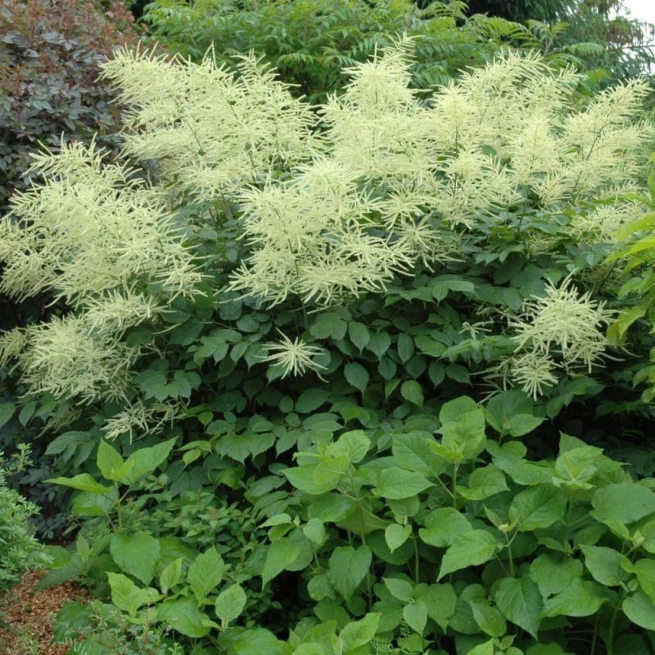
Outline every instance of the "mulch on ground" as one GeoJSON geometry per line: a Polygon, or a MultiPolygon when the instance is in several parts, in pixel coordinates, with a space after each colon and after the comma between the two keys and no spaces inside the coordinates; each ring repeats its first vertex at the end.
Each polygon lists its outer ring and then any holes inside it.
{"type": "Polygon", "coordinates": [[[0,627],[0,655],[65,655],[68,646],[52,643],[54,618],[57,613],[66,602],[74,600],[79,601],[87,597],[85,590],[75,583],[65,583],[49,589],[35,591],[35,587],[44,575],[46,571],[31,571],[24,576],[20,584],[4,594],[0,594],[0,621],[9,625],[9,629],[0,627]]]}

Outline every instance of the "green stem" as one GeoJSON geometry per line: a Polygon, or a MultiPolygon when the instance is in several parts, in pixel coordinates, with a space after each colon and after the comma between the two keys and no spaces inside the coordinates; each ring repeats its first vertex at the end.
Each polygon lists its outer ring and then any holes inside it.
{"type": "Polygon", "coordinates": [[[454,509],[457,509],[457,495],[456,491],[457,479],[457,475],[459,464],[455,464],[453,468],[452,483],[452,489],[453,505],[454,509]]]}

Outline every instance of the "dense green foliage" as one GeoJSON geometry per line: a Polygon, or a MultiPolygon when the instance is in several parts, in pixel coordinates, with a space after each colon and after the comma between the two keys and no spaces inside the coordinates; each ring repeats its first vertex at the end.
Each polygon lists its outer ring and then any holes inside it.
{"type": "MultiPolygon", "coordinates": [[[[153,163],[151,178],[104,160],[98,150],[71,143],[58,153],[35,156],[32,172],[44,181],[29,192],[15,194],[10,218],[0,225],[1,290],[16,297],[46,292],[62,310],[47,320],[4,333],[0,339],[0,365],[10,366],[0,404],[0,426],[5,440],[40,432],[47,446],[38,475],[49,471],[49,489],[72,490],[70,546],[49,548],[47,585],[78,578],[91,589],[95,601],[69,605],[59,615],[58,640],[69,643],[71,655],[561,655],[563,653],[653,653],[655,632],[655,464],[648,445],[652,381],[646,361],[653,344],[650,328],[652,199],[643,186],[654,129],[640,119],[647,86],[634,82],[589,98],[578,94],[582,80],[562,62],[514,52],[426,94],[418,76],[430,29],[446,43],[439,81],[463,64],[453,53],[472,53],[478,35],[521,33],[520,27],[486,20],[463,22],[460,29],[443,6],[422,23],[414,40],[375,51],[374,43],[355,51],[368,33],[381,34],[387,21],[419,15],[405,3],[360,16],[364,6],[349,4],[342,60],[323,59],[327,42],[319,41],[308,59],[293,57],[282,78],[304,75],[310,104],[251,56],[226,69],[123,52],[103,68],[127,109],[124,155],[153,163]],[[642,398],[632,379],[651,382],[642,398]],[[643,278],[630,282],[633,269],[642,265],[643,278]]],[[[213,16],[236,50],[273,33],[274,14],[229,5],[213,16]],[[232,33],[225,26],[264,15],[267,23],[232,33]]],[[[178,19],[202,6],[169,5],[175,22],[157,5],[161,29],[179,49],[194,32],[178,19]]],[[[278,18],[293,35],[292,25],[312,4],[280,3],[278,18]]],[[[493,40],[474,62],[489,59],[504,37],[493,40]]]]}

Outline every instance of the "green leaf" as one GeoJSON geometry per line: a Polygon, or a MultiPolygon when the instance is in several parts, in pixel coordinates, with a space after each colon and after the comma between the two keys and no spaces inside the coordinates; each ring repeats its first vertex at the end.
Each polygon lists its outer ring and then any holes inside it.
{"type": "Polygon", "coordinates": [[[311,518],[302,528],[303,533],[312,544],[319,547],[323,545],[327,538],[327,533],[323,522],[317,518],[311,518]]]}
{"type": "Polygon", "coordinates": [[[486,634],[492,637],[498,638],[504,635],[507,630],[507,624],[504,616],[499,610],[493,607],[484,599],[482,600],[471,600],[469,601],[473,614],[474,619],[482,631],[486,634]]]}
{"type": "Polygon", "coordinates": [[[403,607],[403,618],[409,627],[417,633],[422,635],[427,623],[428,617],[428,611],[427,607],[423,601],[419,600],[414,603],[409,603],[403,607]]]}
{"type": "Polygon", "coordinates": [[[107,572],[111,593],[112,603],[120,609],[128,613],[132,617],[136,616],[138,608],[148,603],[155,602],[162,597],[153,589],[142,589],[136,586],[133,581],[124,575],[117,573],[107,572]]]}
{"type": "Polygon", "coordinates": [[[468,413],[476,412],[479,408],[476,402],[471,398],[467,396],[462,396],[444,403],[439,413],[439,419],[443,425],[443,423],[457,422],[462,416],[468,413]]]}
{"type": "Polygon", "coordinates": [[[540,622],[539,616],[543,608],[543,600],[537,584],[525,575],[519,578],[507,578],[500,580],[494,594],[494,600],[496,604],[508,620],[523,629],[537,639],[537,633],[540,622]]]}
{"type": "Polygon", "coordinates": [[[144,475],[151,473],[166,460],[172,449],[175,443],[175,438],[148,448],[142,448],[136,451],[129,456],[126,462],[130,467],[126,474],[121,478],[120,482],[127,485],[131,485],[144,475]]]}
{"type": "Polygon", "coordinates": [[[282,572],[296,560],[300,552],[299,545],[287,538],[281,538],[272,542],[267,551],[262,574],[262,585],[265,586],[271,580],[282,572]]]}
{"type": "Polygon", "coordinates": [[[494,639],[490,640],[476,646],[472,649],[467,652],[467,655],[494,655],[495,651],[494,644],[494,639]]]}
{"type": "Polygon", "coordinates": [[[159,585],[163,594],[167,594],[171,589],[181,582],[183,575],[183,566],[184,558],[181,557],[176,559],[167,566],[162,572],[159,577],[159,585]]]}
{"type": "Polygon", "coordinates": [[[214,546],[199,555],[190,563],[187,575],[187,580],[193,592],[199,600],[204,598],[217,587],[222,580],[225,565],[223,559],[214,546]]]}
{"type": "Polygon", "coordinates": [[[356,430],[343,433],[336,442],[328,447],[327,452],[330,455],[344,455],[353,463],[358,463],[365,457],[371,445],[371,441],[362,430],[356,430]]]}
{"type": "Polygon", "coordinates": [[[118,533],[113,535],[110,542],[110,552],[113,560],[122,570],[146,584],[150,583],[154,576],[160,553],[160,545],[158,539],[144,532],[139,532],[131,536],[118,533]]]}
{"type": "MultiPolygon", "coordinates": [[[[463,413],[455,420],[443,421],[442,416],[450,417],[453,411],[458,405],[454,406],[450,404],[464,399],[465,397],[446,403],[439,414],[443,424],[438,431],[443,435],[442,446],[461,455],[461,459],[470,460],[478,456],[485,448],[486,442],[484,412],[479,408],[463,413]]],[[[468,403],[458,403],[462,405],[468,405],[468,403]]]]}
{"type": "Polygon", "coordinates": [[[378,628],[381,615],[380,613],[367,613],[364,618],[358,621],[349,623],[343,628],[339,634],[339,638],[342,644],[344,653],[368,644],[373,638],[378,628]]]}
{"type": "Polygon", "coordinates": [[[119,452],[110,445],[103,439],[101,439],[98,447],[97,458],[97,464],[103,477],[108,480],[117,481],[121,481],[134,464],[125,462],[119,452]]]}
{"type": "Polygon", "coordinates": [[[565,493],[561,490],[547,485],[540,485],[526,489],[515,496],[510,506],[509,513],[510,521],[518,524],[519,531],[531,531],[541,528],[546,528],[564,517],[567,502],[565,493]]]}
{"type": "Polygon", "coordinates": [[[385,530],[385,540],[390,551],[393,552],[405,543],[412,533],[411,525],[401,525],[396,523],[388,526],[385,530]]]}
{"type": "Polygon", "coordinates": [[[57,484],[79,490],[101,495],[108,495],[112,487],[103,486],[103,485],[97,482],[87,473],[77,475],[72,478],[61,477],[49,479],[45,481],[52,484],[57,484]]]}
{"type": "Polygon", "coordinates": [[[401,332],[398,336],[397,349],[398,355],[402,363],[404,364],[411,359],[415,351],[413,338],[408,334],[401,332]]]}
{"type": "Polygon", "coordinates": [[[420,474],[408,471],[395,467],[391,467],[379,471],[377,484],[374,490],[375,494],[385,498],[398,500],[412,497],[424,491],[434,484],[420,474]]]}
{"type": "Polygon", "coordinates": [[[493,558],[498,549],[498,545],[494,536],[484,530],[472,530],[465,533],[459,534],[443,556],[442,562],[438,579],[442,578],[449,573],[465,568],[482,564],[493,558]]]}
{"type": "Polygon", "coordinates": [[[425,520],[426,527],[419,529],[419,537],[427,544],[436,547],[444,548],[452,545],[457,537],[461,534],[471,531],[472,527],[465,515],[451,507],[445,507],[436,509],[429,513],[425,520]]]}
{"type": "Polygon", "coordinates": [[[336,484],[329,479],[319,484],[316,479],[316,464],[302,466],[286,469],[282,471],[285,476],[294,487],[312,495],[318,495],[323,494],[333,489],[336,484]]]}
{"type": "Polygon", "coordinates": [[[314,480],[319,487],[329,486],[329,491],[336,487],[343,476],[350,467],[350,460],[348,456],[340,456],[338,457],[329,457],[319,462],[315,465],[314,476],[314,480]]]}
{"type": "Polygon", "coordinates": [[[363,324],[356,322],[350,322],[348,325],[348,334],[351,341],[361,352],[369,344],[370,338],[370,334],[368,328],[363,324]]]}
{"type": "MultiPolygon", "coordinates": [[[[221,633],[218,639],[218,651],[222,655],[286,655],[287,652],[280,641],[269,631],[261,628],[248,629],[236,628],[229,628],[221,633]]],[[[293,655],[332,655],[324,651],[313,651],[309,650],[301,651],[296,650],[293,655]]],[[[304,643],[300,648],[305,647],[304,643]]],[[[314,644],[307,644],[308,647],[314,644]]]]}
{"type": "Polygon", "coordinates": [[[215,453],[229,457],[243,464],[248,456],[253,457],[264,452],[274,446],[276,439],[274,434],[270,432],[266,433],[262,433],[249,430],[239,434],[232,432],[224,435],[215,443],[215,453]]]}
{"type": "Polygon", "coordinates": [[[355,550],[352,546],[336,547],[330,558],[328,565],[329,578],[336,590],[346,599],[350,599],[366,576],[372,561],[372,554],[369,548],[365,546],[360,546],[355,550]]]}
{"type": "Polygon", "coordinates": [[[416,431],[403,434],[392,434],[392,450],[395,462],[399,467],[430,477],[438,477],[446,470],[447,464],[435,456],[429,444],[435,441],[430,433],[416,431]]]}
{"type": "Polygon", "coordinates": [[[621,484],[612,484],[599,488],[595,493],[592,499],[593,510],[590,514],[597,520],[604,523],[608,521],[618,521],[624,523],[631,523],[655,512],[655,492],[637,483],[623,483],[621,484]]]}
{"type": "Polygon", "coordinates": [[[581,561],[567,557],[561,557],[545,553],[535,558],[530,566],[530,577],[538,586],[543,597],[546,598],[563,590],[571,586],[575,580],[581,578],[584,568],[581,561]]]}
{"type": "Polygon", "coordinates": [[[225,590],[220,593],[215,602],[215,611],[219,619],[226,624],[238,618],[245,607],[247,600],[246,594],[243,589],[239,584],[233,584],[225,590]]]}
{"type": "Polygon", "coordinates": [[[206,636],[210,630],[210,624],[209,617],[199,610],[195,597],[187,597],[173,600],[167,600],[158,607],[158,619],[167,623],[174,630],[186,636],[194,638],[200,638],[206,636]]]}
{"type": "Polygon", "coordinates": [[[331,392],[324,389],[310,388],[303,391],[296,401],[295,404],[295,410],[300,414],[312,413],[324,404],[332,394],[331,392]]]}
{"type": "Polygon", "coordinates": [[[602,593],[602,588],[597,583],[585,581],[576,578],[569,586],[549,599],[545,601],[544,607],[541,613],[542,617],[566,616],[583,617],[595,614],[607,599],[602,593]]]}
{"type": "Polygon", "coordinates": [[[366,369],[361,364],[354,362],[347,363],[344,368],[344,374],[348,383],[363,393],[368,385],[369,379],[369,375],[366,369]]]}
{"type": "Polygon", "coordinates": [[[651,599],[641,590],[637,590],[634,595],[627,598],[623,601],[622,608],[624,613],[631,622],[640,627],[650,631],[655,631],[655,605],[651,599]]]}
{"type": "Polygon", "coordinates": [[[414,601],[414,585],[405,580],[397,578],[383,578],[383,581],[386,587],[394,598],[404,603],[409,603],[414,601]]]}
{"type": "Polygon", "coordinates": [[[348,324],[342,316],[335,312],[328,311],[319,315],[310,329],[310,333],[317,339],[328,339],[339,340],[344,338],[348,328],[348,324]]]}
{"type": "Polygon", "coordinates": [[[448,584],[432,584],[420,597],[427,607],[429,617],[438,624],[441,629],[445,632],[448,627],[450,620],[455,613],[457,597],[452,585],[448,584]]]}
{"type": "Polygon", "coordinates": [[[7,402],[0,404],[0,429],[10,420],[14,413],[16,408],[15,404],[12,402],[7,402]]]}
{"type": "Polygon", "coordinates": [[[380,359],[388,350],[391,344],[391,339],[388,333],[383,331],[377,331],[379,332],[369,333],[370,338],[366,348],[375,354],[380,359]]]}
{"type": "Polygon", "coordinates": [[[421,384],[414,380],[408,380],[403,382],[400,389],[402,398],[421,408],[424,402],[424,396],[421,384]]]}
{"type": "Polygon", "coordinates": [[[489,466],[476,468],[469,477],[466,487],[457,486],[456,491],[462,496],[468,500],[482,500],[501,492],[508,490],[504,475],[494,464],[487,465],[489,466]]]}
{"type": "Polygon", "coordinates": [[[621,553],[613,549],[606,547],[600,547],[582,544],[580,547],[584,555],[585,565],[595,580],[606,586],[617,586],[628,577],[627,576],[620,563],[626,559],[621,553]]]}
{"type": "Polygon", "coordinates": [[[629,567],[630,571],[635,573],[641,588],[651,600],[655,600],[655,560],[649,559],[640,559],[629,567]]]}

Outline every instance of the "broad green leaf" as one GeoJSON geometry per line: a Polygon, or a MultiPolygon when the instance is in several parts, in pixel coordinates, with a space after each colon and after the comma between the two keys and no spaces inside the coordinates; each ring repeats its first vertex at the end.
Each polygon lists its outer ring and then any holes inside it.
{"type": "Polygon", "coordinates": [[[223,559],[214,546],[199,555],[190,563],[187,575],[187,580],[193,592],[199,600],[205,598],[219,585],[223,578],[223,574],[225,565],[223,559]]]}
{"type": "Polygon", "coordinates": [[[366,455],[371,446],[371,442],[363,430],[356,430],[347,432],[341,435],[335,443],[330,445],[327,450],[328,454],[333,455],[342,455],[347,456],[351,463],[359,463],[366,455]]]}
{"type": "Polygon", "coordinates": [[[434,443],[434,439],[430,433],[417,431],[404,434],[393,434],[392,439],[392,450],[395,462],[401,468],[430,477],[438,477],[446,470],[447,464],[442,460],[434,456],[430,443],[434,443]]]}
{"type": "Polygon", "coordinates": [[[485,416],[493,429],[503,436],[507,434],[514,437],[520,437],[537,428],[545,419],[534,415],[534,403],[530,397],[521,390],[507,390],[494,395],[489,401],[484,409],[485,416]]]}
{"type": "Polygon", "coordinates": [[[97,464],[103,477],[108,480],[117,481],[121,481],[131,468],[133,463],[129,464],[125,462],[119,452],[110,445],[103,439],[101,439],[98,447],[97,458],[97,464]]]}
{"type": "MultiPolygon", "coordinates": [[[[486,443],[484,415],[482,410],[478,408],[463,414],[456,420],[443,423],[439,431],[443,436],[441,445],[448,449],[461,454],[464,460],[471,460],[476,458],[485,448],[486,443]]],[[[444,413],[442,409],[440,416],[444,413]]]]}
{"type": "Polygon", "coordinates": [[[338,522],[337,525],[339,528],[344,529],[360,537],[377,530],[382,530],[386,529],[388,522],[378,516],[365,507],[360,504],[355,504],[354,510],[343,520],[338,522]]]}
{"type": "Polygon", "coordinates": [[[394,499],[399,500],[412,497],[424,491],[434,484],[420,474],[395,467],[390,467],[380,471],[374,493],[379,496],[389,499],[394,499]]]}
{"type": "Polygon", "coordinates": [[[119,495],[117,489],[113,487],[108,489],[105,494],[100,494],[88,492],[81,492],[75,495],[72,501],[71,508],[72,515],[81,517],[98,516],[108,517],[114,505],[118,500],[119,495]]]}
{"type": "Polygon", "coordinates": [[[648,597],[655,601],[655,560],[642,558],[629,567],[630,571],[636,574],[641,588],[648,597]]]}
{"type": "Polygon", "coordinates": [[[124,575],[117,573],[107,572],[111,593],[112,603],[120,609],[128,613],[132,617],[136,616],[138,608],[146,604],[155,602],[161,598],[161,595],[157,593],[155,589],[142,589],[136,586],[133,581],[124,575]]]}
{"type": "Polygon", "coordinates": [[[87,473],[83,473],[70,478],[64,477],[52,478],[45,481],[49,483],[60,485],[79,490],[102,495],[107,495],[112,487],[105,486],[97,482],[87,473]]]}
{"type": "Polygon", "coordinates": [[[474,530],[458,535],[443,557],[438,579],[442,578],[449,573],[465,568],[482,564],[493,558],[498,549],[498,544],[494,536],[484,530],[474,530]]]}
{"type": "Polygon", "coordinates": [[[110,553],[115,563],[124,571],[146,584],[150,583],[154,576],[160,553],[160,541],[148,533],[140,532],[130,536],[118,533],[113,535],[110,542],[110,553]]]}
{"type": "Polygon", "coordinates": [[[358,621],[348,623],[339,634],[344,653],[369,643],[375,635],[380,621],[381,613],[368,613],[364,618],[358,621]]]}
{"type": "Polygon", "coordinates": [[[246,594],[243,589],[239,584],[233,584],[219,594],[215,602],[215,611],[219,619],[225,624],[233,621],[239,617],[245,607],[247,600],[246,594]]]}
{"type": "Polygon", "coordinates": [[[571,586],[576,580],[581,578],[584,568],[581,561],[567,557],[562,558],[552,554],[544,553],[535,558],[530,566],[530,577],[538,586],[543,597],[546,598],[563,590],[571,586]]]}
{"type": "Polygon", "coordinates": [[[420,383],[415,380],[407,380],[402,383],[400,390],[401,395],[405,400],[419,407],[422,407],[424,402],[424,395],[420,383]]]}
{"type": "Polygon", "coordinates": [[[467,651],[466,655],[494,655],[495,651],[494,644],[494,638],[488,641],[478,645],[471,649],[467,651]]]}
{"type": "Polygon", "coordinates": [[[397,578],[383,578],[384,584],[394,598],[404,603],[414,602],[414,585],[405,580],[397,578]]]}
{"type": "Polygon", "coordinates": [[[315,388],[312,388],[304,390],[295,402],[295,410],[300,414],[305,414],[314,412],[327,401],[331,394],[328,390],[315,388]]]}
{"type": "Polygon", "coordinates": [[[526,489],[515,496],[512,501],[509,511],[510,522],[518,524],[519,531],[531,531],[541,528],[546,528],[564,517],[567,501],[565,493],[560,489],[545,485],[541,485],[526,489]]]}
{"type": "Polygon", "coordinates": [[[426,605],[422,600],[417,600],[416,602],[405,605],[403,609],[403,618],[410,628],[419,634],[422,634],[427,623],[428,617],[428,610],[426,605]]]}
{"type": "Polygon", "coordinates": [[[366,347],[366,349],[372,352],[380,359],[388,350],[391,344],[391,339],[388,333],[384,331],[379,331],[375,332],[369,332],[369,341],[366,347]]]}
{"type": "Polygon", "coordinates": [[[439,625],[441,629],[445,632],[454,613],[457,601],[457,597],[451,584],[432,584],[428,588],[422,595],[418,596],[427,606],[429,617],[439,625]]]}
{"type": "Polygon", "coordinates": [[[586,581],[576,578],[571,584],[562,591],[545,601],[541,616],[545,617],[564,616],[583,617],[595,614],[607,599],[602,593],[602,587],[596,583],[586,581]]]}
{"type": "Polygon", "coordinates": [[[356,549],[350,546],[334,548],[328,564],[328,569],[330,580],[337,591],[346,599],[351,598],[369,570],[372,559],[372,554],[369,548],[365,546],[360,546],[356,549]]]}
{"type": "Polygon", "coordinates": [[[494,455],[494,464],[502,471],[508,475],[510,479],[522,486],[534,486],[552,482],[554,468],[552,464],[547,462],[539,463],[529,462],[521,459],[515,460],[496,458],[494,455]]]}
{"type": "Polygon", "coordinates": [[[507,630],[507,626],[505,618],[499,610],[491,606],[486,600],[475,600],[469,601],[473,614],[474,619],[482,631],[489,636],[499,638],[503,636],[507,630]]]}
{"type": "Polygon", "coordinates": [[[501,492],[508,490],[504,475],[495,465],[491,464],[487,466],[476,468],[469,477],[466,487],[457,486],[457,492],[462,496],[468,500],[482,500],[501,492]]]}
{"type": "Polygon", "coordinates": [[[621,553],[611,548],[588,545],[581,545],[580,547],[584,555],[585,565],[587,569],[595,580],[606,586],[617,586],[628,577],[620,564],[625,558],[621,553]]]}
{"type": "Polygon", "coordinates": [[[473,530],[471,524],[466,517],[462,513],[451,507],[434,509],[425,519],[426,527],[419,529],[419,536],[425,543],[432,546],[441,548],[451,546],[459,535],[473,530]]]}
{"type": "Polygon", "coordinates": [[[597,520],[604,523],[608,521],[618,521],[624,523],[631,523],[655,512],[655,492],[637,483],[623,483],[621,484],[610,484],[597,490],[592,499],[593,510],[590,514],[597,520]]]}
{"type": "Polygon", "coordinates": [[[287,538],[281,538],[272,542],[267,551],[265,562],[262,574],[262,585],[265,586],[271,580],[283,571],[297,559],[300,549],[298,545],[287,538]]]}
{"type": "Polygon", "coordinates": [[[327,538],[327,533],[323,522],[317,518],[311,518],[302,528],[303,533],[308,540],[314,545],[319,547],[323,545],[327,538]]]}
{"type": "Polygon", "coordinates": [[[148,448],[142,448],[136,451],[129,456],[126,462],[131,467],[127,472],[119,481],[126,485],[131,485],[144,475],[151,473],[166,460],[172,449],[175,443],[175,438],[148,448]]]}
{"type": "Polygon", "coordinates": [[[385,530],[385,540],[390,551],[392,552],[404,544],[411,535],[412,531],[411,525],[401,525],[396,523],[388,526],[385,530]]]}
{"type": "Polygon", "coordinates": [[[191,597],[186,597],[173,600],[167,600],[158,607],[158,619],[167,623],[173,629],[186,636],[194,638],[200,638],[206,636],[210,630],[210,618],[199,609],[195,598],[191,597]]]}
{"type": "Polygon", "coordinates": [[[333,489],[337,485],[329,480],[320,484],[316,480],[316,465],[312,464],[286,469],[282,471],[292,485],[296,488],[313,495],[321,495],[333,489]]]}
{"type": "Polygon", "coordinates": [[[1,404],[0,405],[0,428],[4,426],[11,418],[16,408],[14,402],[6,402],[1,404]]]}
{"type": "Polygon", "coordinates": [[[655,605],[651,599],[641,590],[637,590],[634,595],[627,598],[623,601],[622,607],[623,611],[630,621],[640,627],[651,631],[655,631],[655,605]]]}
{"type": "Polygon", "coordinates": [[[222,436],[216,443],[215,450],[217,454],[229,457],[243,464],[248,457],[253,457],[266,451],[274,446],[276,441],[275,435],[271,432],[267,432],[263,433],[252,430],[248,430],[242,433],[231,432],[222,436]]]}
{"type": "Polygon", "coordinates": [[[345,519],[352,514],[356,506],[356,502],[352,499],[337,493],[330,492],[322,494],[310,504],[307,511],[310,519],[315,518],[320,520],[324,523],[337,523],[345,519]]]}
{"type": "Polygon", "coordinates": [[[348,383],[363,393],[367,386],[370,378],[368,371],[360,364],[356,362],[350,362],[344,366],[344,374],[348,383]]]}
{"type": "MultiPolygon", "coordinates": [[[[218,647],[217,652],[223,655],[287,655],[288,651],[285,650],[283,644],[269,631],[262,628],[245,629],[234,627],[223,631],[218,638],[218,647]]],[[[293,652],[304,655],[330,655],[334,652],[305,650],[293,652]]],[[[314,644],[307,644],[308,647],[314,644]]]]}
{"type": "Polygon", "coordinates": [[[314,471],[314,482],[321,488],[328,486],[328,490],[334,489],[338,484],[341,479],[348,470],[350,466],[350,460],[348,456],[339,456],[335,457],[330,457],[318,462],[315,466],[314,471]]]}
{"type": "Polygon", "coordinates": [[[165,594],[174,587],[181,582],[183,575],[183,566],[184,558],[177,558],[167,566],[164,568],[159,577],[159,583],[162,593],[165,594]]]}
{"type": "Polygon", "coordinates": [[[340,313],[333,311],[328,311],[318,315],[314,323],[309,330],[311,334],[318,339],[326,339],[330,338],[337,341],[344,338],[348,328],[348,324],[345,319],[340,313]]]}
{"type": "Polygon", "coordinates": [[[467,396],[462,396],[447,402],[442,407],[439,414],[439,419],[442,423],[456,422],[464,415],[468,413],[475,412],[479,409],[478,404],[471,398],[467,396]]]}
{"type": "Polygon", "coordinates": [[[368,328],[362,324],[354,321],[348,323],[348,335],[351,341],[361,352],[368,344],[370,340],[370,334],[368,328]]]}
{"type": "Polygon", "coordinates": [[[537,633],[540,622],[539,616],[543,608],[543,600],[537,584],[525,575],[519,578],[504,578],[499,582],[494,595],[494,600],[496,604],[508,620],[523,629],[537,639],[537,633]]]}

